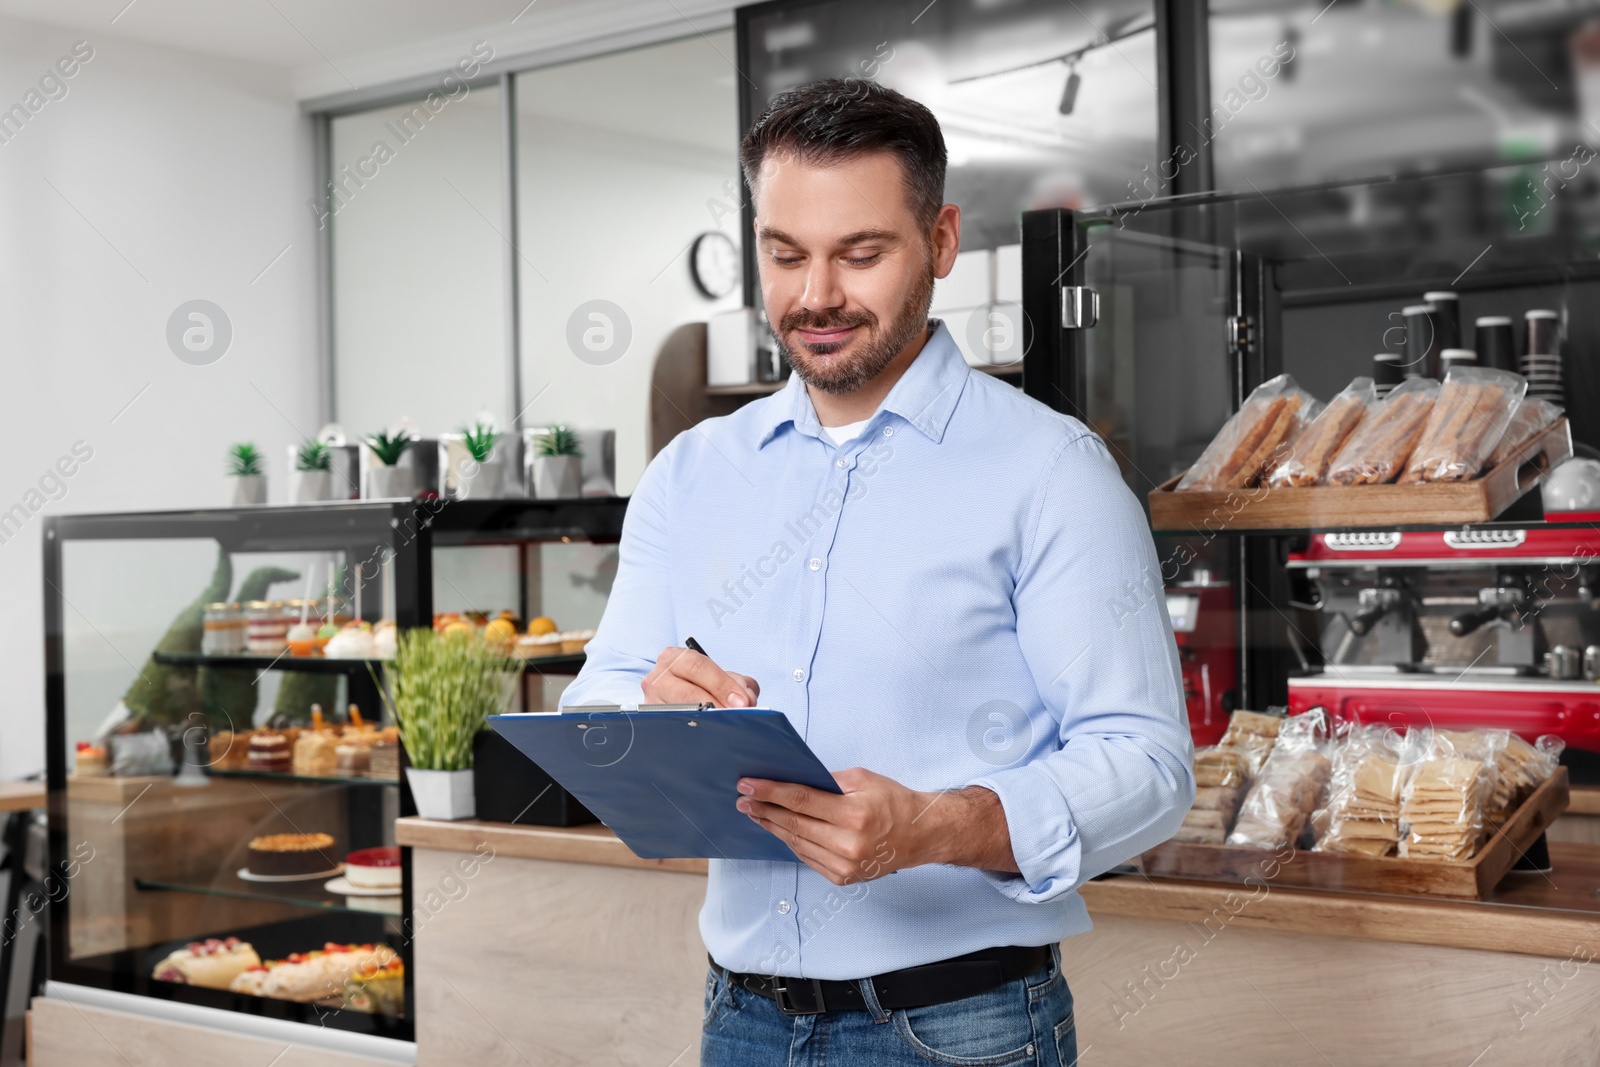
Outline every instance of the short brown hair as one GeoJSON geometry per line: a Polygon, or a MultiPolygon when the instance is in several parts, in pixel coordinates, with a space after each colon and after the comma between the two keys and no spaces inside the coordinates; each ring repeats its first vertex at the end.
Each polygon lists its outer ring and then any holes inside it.
{"type": "Polygon", "coordinates": [[[891,152],[901,163],[911,210],[924,226],[931,227],[944,201],[947,152],[939,122],[924,105],[872,81],[852,78],[817,81],[779,94],[752,126],[741,143],[740,160],[746,183],[754,193],[764,158],[774,149],[789,152],[800,162],[825,164],[877,152],[891,152]]]}

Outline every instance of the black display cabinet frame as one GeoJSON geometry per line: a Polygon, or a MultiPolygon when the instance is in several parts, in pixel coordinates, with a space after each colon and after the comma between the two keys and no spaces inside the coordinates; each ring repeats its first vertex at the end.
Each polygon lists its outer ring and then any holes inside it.
{"type": "MultiPolygon", "coordinates": [[[[43,529],[47,777],[49,814],[49,873],[61,891],[48,902],[48,978],[53,981],[407,1041],[415,1036],[414,959],[410,925],[401,917],[355,912],[268,889],[261,892],[263,906],[305,907],[305,917],[268,923],[281,935],[286,925],[311,948],[335,925],[371,933],[358,940],[387,941],[405,962],[405,1008],[400,1017],[361,1013],[154,980],[150,968],[162,953],[150,948],[127,948],[89,959],[73,959],[70,905],[75,879],[99,877],[93,866],[75,863],[68,782],[67,670],[63,623],[72,608],[63,593],[63,550],[66,542],[208,539],[229,552],[343,551],[371,579],[380,560],[393,569],[393,617],[401,629],[431,625],[434,612],[433,551],[441,547],[515,545],[557,541],[615,542],[620,539],[627,499],[613,497],[558,501],[423,499],[47,517],[43,529]]],[[[155,656],[158,663],[343,674],[350,700],[365,708],[380,708],[375,678],[382,676],[382,661],[190,654],[155,656]]],[[[403,773],[397,782],[326,779],[313,787],[344,788],[351,825],[382,817],[378,793],[391,790],[398,800],[389,807],[403,817],[416,813],[403,773]]],[[[575,674],[584,662],[582,654],[532,660],[524,677],[575,674]]],[[[412,915],[411,849],[403,848],[402,916],[412,915]]],[[[200,888],[135,881],[132,892],[208,892],[200,888]]],[[[519,553],[520,603],[528,603],[528,553],[519,553]]],[[[376,596],[363,615],[377,619],[376,596]]],[[[251,772],[217,772],[225,777],[250,777],[251,772]]],[[[245,930],[217,930],[216,936],[251,933],[245,930]]]]}

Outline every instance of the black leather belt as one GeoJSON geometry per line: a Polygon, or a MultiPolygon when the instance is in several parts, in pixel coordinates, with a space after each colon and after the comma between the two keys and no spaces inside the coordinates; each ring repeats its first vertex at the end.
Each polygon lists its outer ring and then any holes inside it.
{"type": "Polygon", "coordinates": [[[728,981],[748,991],[775,1001],[785,1015],[801,1015],[843,1010],[866,1010],[868,1006],[859,983],[872,982],[879,1005],[888,1011],[940,1004],[974,996],[1035,973],[1051,961],[1049,946],[995,948],[859,980],[820,980],[730,972],[712,960],[710,965],[728,981]]]}

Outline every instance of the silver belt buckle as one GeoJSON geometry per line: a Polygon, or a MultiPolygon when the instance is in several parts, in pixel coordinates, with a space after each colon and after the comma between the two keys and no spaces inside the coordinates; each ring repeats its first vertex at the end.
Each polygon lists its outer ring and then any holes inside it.
{"type": "Polygon", "coordinates": [[[781,1012],[788,1016],[806,1015],[823,1013],[827,1010],[824,1001],[821,981],[816,979],[785,979],[774,976],[771,987],[776,1002],[781,1012]],[[787,981],[809,982],[816,1007],[806,1010],[795,1008],[789,997],[789,987],[783,983],[787,981]]]}

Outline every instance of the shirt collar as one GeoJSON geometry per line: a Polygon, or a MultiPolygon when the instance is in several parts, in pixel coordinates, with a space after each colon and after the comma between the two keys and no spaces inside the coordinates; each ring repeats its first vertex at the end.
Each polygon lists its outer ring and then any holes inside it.
{"type": "MultiPolygon", "coordinates": [[[[944,322],[931,318],[932,333],[922,349],[885,399],[880,410],[895,414],[936,443],[941,440],[970,372],[957,344],[944,322]]],[[[822,437],[822,429],[806,387],[797,374],[792,373],[786,387],[772,397],[758,425],[757,448],[764,447],[787,423],[809,436],[822,437]]]]}

